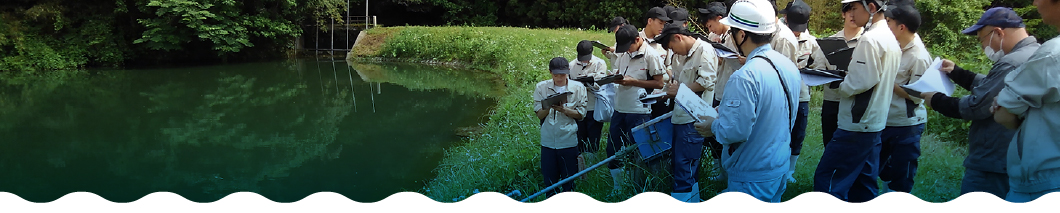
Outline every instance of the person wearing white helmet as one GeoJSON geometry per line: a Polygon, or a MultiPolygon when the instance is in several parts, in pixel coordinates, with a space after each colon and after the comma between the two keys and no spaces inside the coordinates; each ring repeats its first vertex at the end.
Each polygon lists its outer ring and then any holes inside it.
{"type": "Polygon", "coordinates": [[[854,50],[847,74],[842,82],[838,84],[840,103],[838,118],[838,129],[825,149],[814,175],[814,191],[826,192],[842,200],[850,202],[866,202],[878,196],[879,155],[882,147],[881,132],[886,125],[896,77],[900,62],[902,51],[896,39],[885,21],[883,4],[877,0],[842,0],[842,4],[849,4],[856,25],[866,28],[854,50]]]}
{"type": "Polygon", "coordinates": [[[766,0],[740,0],[733,4],[729,13],[721,22],[731,27],[730,33],[736,42],[738,53],[747,57],[745,64],[731,75],[718,108],[719,118],[701,117],[705,122],[695,124],[697,131],[706,136],[715,136],[722,145],[722,163],[727,176],[727,188],[724,192],[743,192],[765,202],[780,202],[787,185],[786,176],[789,165],[791,131],[795,121],[801,79],[796,66],[789,58],[772,49],[770,42],[777,26],[774,7],[766,0]]]}

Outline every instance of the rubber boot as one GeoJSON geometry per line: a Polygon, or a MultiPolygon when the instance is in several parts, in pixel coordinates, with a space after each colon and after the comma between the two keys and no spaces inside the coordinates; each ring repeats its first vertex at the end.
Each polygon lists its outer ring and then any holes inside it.
{"type": "Polygon", "coordinates": [[[790,183],[795,183],[797,182],[795,178],[793,177],[797,163],[797,162],[799,155],[791,155],[789,159],[790,162],[789,171],[787,175],[787,181],[790,183]]]}
{"type": "Polygon", "coordinates": [[[622,169],[611,169],[610,172],[614,182],[614,187],[612,193],[613,193],[617,192],[621,190],[621,185],[623,181],[622,177],[623,171],[622,169]]]}

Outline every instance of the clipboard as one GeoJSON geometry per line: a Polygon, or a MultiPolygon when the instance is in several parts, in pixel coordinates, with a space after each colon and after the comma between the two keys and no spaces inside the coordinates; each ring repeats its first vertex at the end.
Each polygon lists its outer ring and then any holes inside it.
{"type": "Polygon", "coordinates": [[[543,108],[547,108],[552,106],[565,104],[567,101],[567,97],[573,92],[568,91],[567,92],[559,93],[550,95],[541,101],[542,106],[543,108]]]}
{"type": "Polygon", "coordinates": [[[847,42],[843,38],[833,37],[821,38],[817,40],[821,49],[825,54],[829,64],[836,66],[836,69],[841,70],[848,70],[848,66],[852,58],[854,48],[848,46],[847,42]]]}
{"type": "Polygon", "coordinates": [[[624,78],[624,77],[625,76],[621,75],[613,74],[615,75],[610,75],[603,77],[599,80],[595,80],[598,85],[603,85],[607,84],[612,83],[617,80],[624,78]]]}
{"type": "Polygon", "coordinates": [[[604,44],[599,41],[591,41],[594,47],[602,49],[609,49],[612,48],[604,44]]]}
{"type": "Polygon", "coordinates": [[[580,82],[581,82],[587,85],[596,81],[593,77],[589,76],[584,76],[580,77],[570,79],[572,80],[580,82]]]}

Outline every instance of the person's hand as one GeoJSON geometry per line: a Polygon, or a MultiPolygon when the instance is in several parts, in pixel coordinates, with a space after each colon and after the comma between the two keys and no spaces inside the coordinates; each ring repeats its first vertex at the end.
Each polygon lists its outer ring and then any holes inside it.
{"type": "Polygon", "coordinates": [[[952,72],[954,70],[955,66],[955,62],[952,61],[947,59],[943,59],[941,67],[939,70],[944,72],[948,74],[952,72]]]}
{"type": "Polygon", "coordinates": [[[667,96],[671,97],[675,97],[678,91],[679,85],[680,84],[675,81],[671,81],[670,85],[668,88],[667,92],[667,96]]]}
{"type": "Polygon", "coordinates": [[[709,137],[714,135],[711,129],[712,124],[715,119],[711,117],[707,116],[700,116],[700,119],[704,121],[702,122],[698,122],[694,124],[696,131],[700,133],[700,135],[704,136],[705,137],[709,137]]]}
{"type": "Polygon", "coordinates": [[[601,53],[604,55],[606,55],[610,52],[614,52],[614,48],[612,47],[605,49],[601,49],[601,53]]]}
{"type": "Polygon", "coordinates": [[[742,56],[738,56],[738,58],[740,62],[741,65],[745,64],[747,59],[746,57],[742,56]]]}

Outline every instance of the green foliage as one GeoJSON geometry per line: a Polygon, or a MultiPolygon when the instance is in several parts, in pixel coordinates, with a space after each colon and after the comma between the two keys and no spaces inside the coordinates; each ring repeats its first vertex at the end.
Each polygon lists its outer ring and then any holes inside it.
{"type": "Polygon", "coordinates": [[[294,39],[303,33],[302,25],[318,24],[321,28],[327,28],[326,24],[337,19],[341,25],[341,17],[347,6],[344,0],[317,0],[301,1],[279,0],[124,0],[116,1],[94,0],[52,0],[46,1],[26,0],[10,3],[0,8],[0,71],[33,71],[73,69],[89,66],[119,66],[130,62],[143,63],[162,61],[226,59],[230,57],[244,58],[277,56],[294,47],[294,39]]]}

